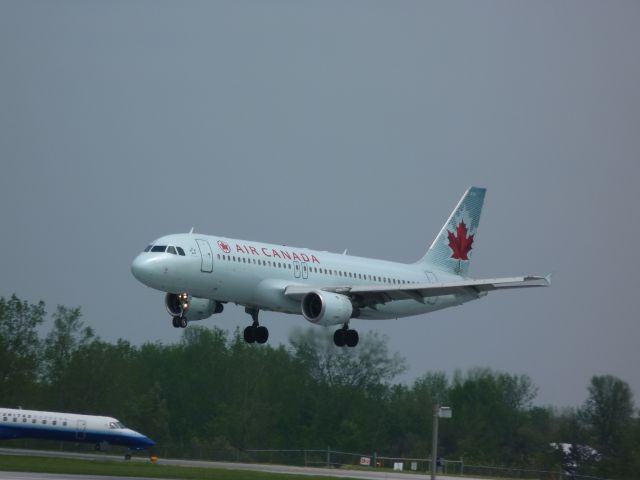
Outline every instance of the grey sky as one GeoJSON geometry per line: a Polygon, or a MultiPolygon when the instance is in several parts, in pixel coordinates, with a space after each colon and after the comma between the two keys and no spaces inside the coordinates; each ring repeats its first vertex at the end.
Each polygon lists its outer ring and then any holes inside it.
{"type": "MultiPolygon", "coordinates": [[[[57,304],[82,306],[85,321],[103,338],[171,342],[180,338],[164,309],[162,295],[137,283],[129,272],[130,261],[151,239],[187,230],[301,246],[409,262],[420,258],[466,187],[481,185],[489,188],[470,272],[475,277],[555,273],[551,289],[497,293],[459,308],[398,321],[354,322],[355,328],[389,334],[391,348],[407,357],[410,368],[401,380],[410,381],[426,371],[484,366],[530,375],[539,388],[538,402],[572,406],[583,402],[590,375],[608,373],[620,376],[640,395],[636,241],[640,236],[637,185],[640,178],[640,3],[617,1],[515,2],[235,1],[223,2],[136,2],[0,1],[0,212],[3,222],[0,255],[0,295],[45,300],[51,313],[57,304]]],[[[271,331],[271,343],[285,342],[293,326],[307,326],[304,318],[266,313],[261,318],[271,331]]],[[[231,329],[249,322],[241,307],[228,306],[223,314],[202,323],[231,329]]]]}

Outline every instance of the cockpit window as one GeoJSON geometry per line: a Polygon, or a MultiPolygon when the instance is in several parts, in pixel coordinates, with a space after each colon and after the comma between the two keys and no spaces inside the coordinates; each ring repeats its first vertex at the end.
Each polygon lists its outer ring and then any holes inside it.
{"type": "Polygon", "coordinates": [[[185,256],[185,254],[184,250],[180,247],[179,246],[177,247],[176,248],[178,252],[180,254],[178,255],[185,256]]]}
{"type": "Polygon", "coordinates": [[[144,252],[149,252],[151,250],[152,246],[153,245],[148,245],[144,250],[144,252]]]}
{"type": "Polygon", "coordinates": [[[151,252],[163,252],[166,250],[166,246],[164,245],[157,245],[152,247],[151,252]]]}
{"type": "Polygon", "coordinates": [[[109,428],[112,429],[122,429],[127,428],[120,422],[109,422],[109,428]]]}
{"type": "Polygon", "coordinates": [[[177,254],[176,250],[174,246],[168,246],[167,248],[167,252],[171,254],[177,255],[177,254]]]}

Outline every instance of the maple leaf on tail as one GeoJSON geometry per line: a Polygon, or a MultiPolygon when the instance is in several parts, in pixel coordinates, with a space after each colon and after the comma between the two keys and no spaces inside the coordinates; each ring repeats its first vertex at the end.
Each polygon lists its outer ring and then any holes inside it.
{"type": "Polygon", "coordinates": [[[456,234],[448,230],[449,247],[452,249],[452,253],[451,258],[455,259],[469,261],[468,254],[472,247],[474,235],[467,236],[468,230],[463,220],[458,225],[456,234]]]}

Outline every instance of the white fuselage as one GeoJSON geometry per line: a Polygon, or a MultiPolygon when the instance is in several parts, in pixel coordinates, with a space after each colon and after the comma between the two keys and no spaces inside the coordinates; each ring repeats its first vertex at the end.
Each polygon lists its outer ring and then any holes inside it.
{"type": "MultiPolygon", "coordinates": [[[[133,263],[132,270],[137,279],[148,286],[169,293],[189,292],[192,296],[243,305],[248,307],[294,314],[301,314],[300,302],[284,295],[283,290],[290,286],[328,287],[378,286],[391,288],[417,284],[443,282],[462,278],[433,268],[425,270],[423,264],[406,264],[306,249],[197,234],[176,234],[163,237],[153,242],[153,246],[171,246],[183,248],[185,255],[151,251],[140,253],[133,263]]],[[[362,308],[358,319],[386,319],[409,316],[441,309],[475,299],[478,295],[450,294],[430,298],[423,303],[410,299],[388,301],[373,308],[362,308]]]]}
{"type": "Polygon", "coordinates": [[[117,419],[110,417],[68,413],[4,408],[0,407],[0,439],[27,438],[36,438],[82,442],[103,443],[126,446],[132,449],[140,449],[152,446],[156,443],[147,437],[122,425],[117,419]]]}

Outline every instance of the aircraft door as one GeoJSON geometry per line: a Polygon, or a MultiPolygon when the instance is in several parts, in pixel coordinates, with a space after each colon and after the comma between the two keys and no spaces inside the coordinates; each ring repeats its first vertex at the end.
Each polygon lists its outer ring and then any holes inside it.
{"type": "MultiPolygon", "coordinates": [[[[429,282],[431,283],[435,283],[437,282],[437,278],[435,274],[433,272],[429,271],[425,271],[426,276],[429,282]]],[[[431,305],[435,305],[437,301],[438,297],[426,297],[426,300],[427,304],[431,305]]]]}
{"type": "Polygon", "coordinates": [[[209,244],[206,240],[200,239],[196,239],[197,244],[199,248],[201,255],[201,272],[209,273],[213,271],[213,254],[211,248],[209,244]]]}
{"type": "Polygon", "coordinates": [[[302,262],[302,275],[303,279],[308,279],[308,265],[306,262],[302,262]]]}
{"type": "Polygon", "coordinates": [[[296,278],[300,278],[301,274],[300,262],[299,261],[295,261],[293,262],[294,266],[294,277],[296,278]]]}
{"type": "Polygon", "coordinates": [[[76,433],[76,439],[79,440],[84,440],[86,437],[86,421],[84,420],[77,420],[76,433]]]}

